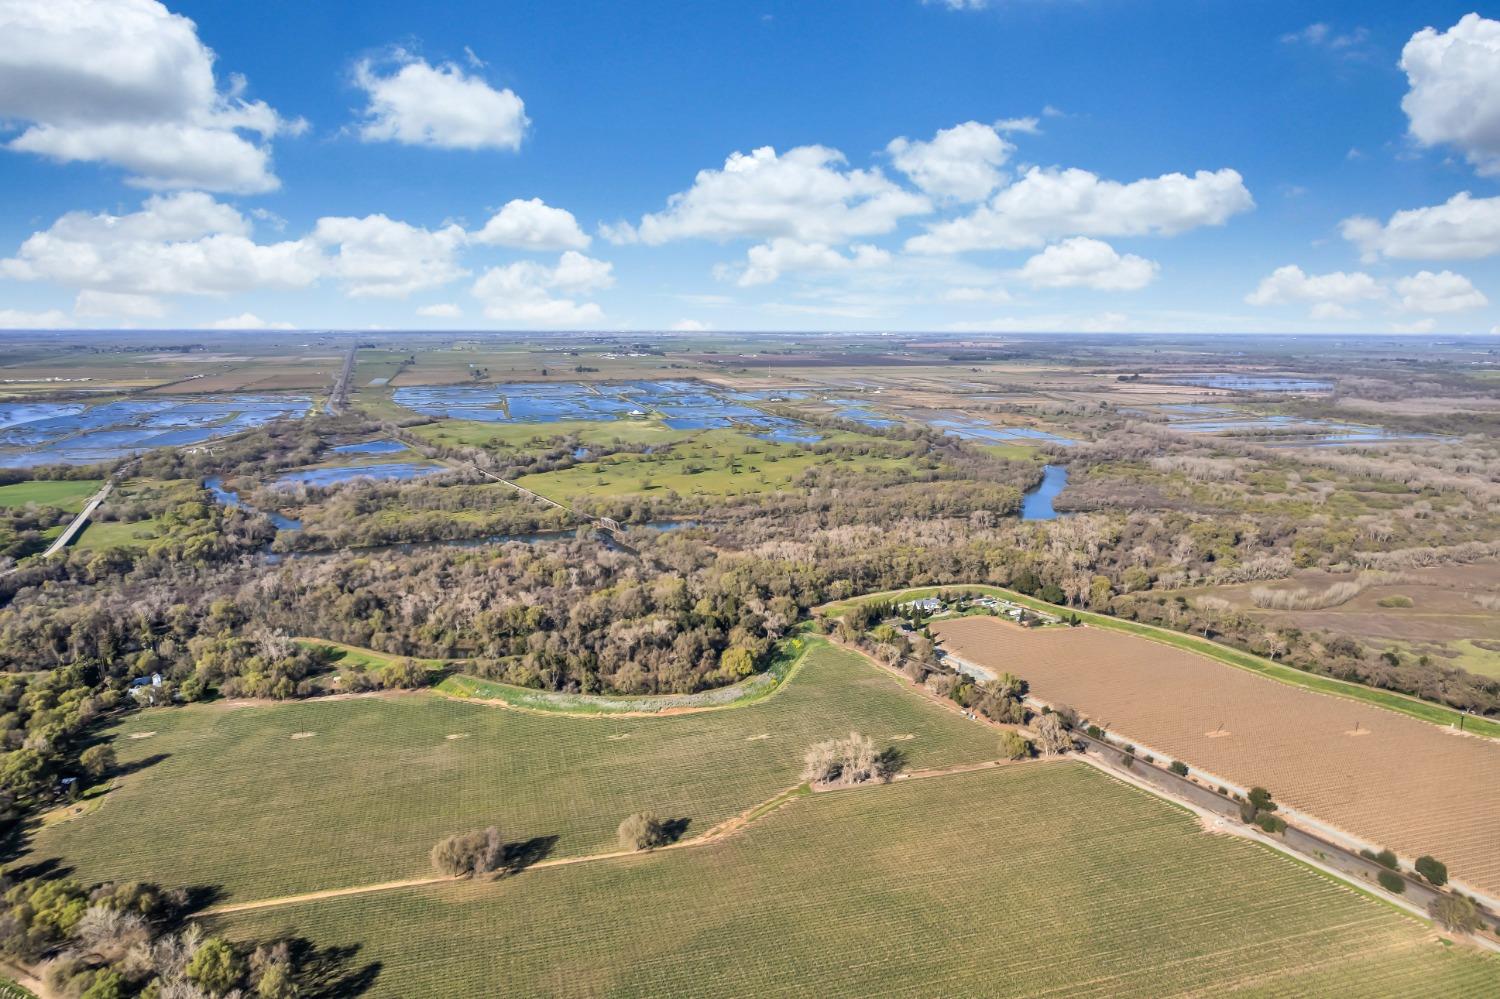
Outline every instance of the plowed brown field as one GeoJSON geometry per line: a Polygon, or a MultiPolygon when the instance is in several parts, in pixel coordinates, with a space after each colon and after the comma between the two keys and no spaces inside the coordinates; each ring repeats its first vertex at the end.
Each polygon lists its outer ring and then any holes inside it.
{"type": "Polygon", "coordinates": [[[990,617],[973,617],[933,623],[932,631],[949,651],[977,665],[1023,677],[1040,700],[1073,706],[1103,727],[1243,786],[1269,787],[1278,801],[1359,838],[1392,848],[1408,859],[1429,853],[1448,863],[1452,876],[1492,896],[1500,893],[1500,742],[1456,733],[1369,705],[1293,687],[1148,639],[1085,627],[1029,630],[990,617]]]}

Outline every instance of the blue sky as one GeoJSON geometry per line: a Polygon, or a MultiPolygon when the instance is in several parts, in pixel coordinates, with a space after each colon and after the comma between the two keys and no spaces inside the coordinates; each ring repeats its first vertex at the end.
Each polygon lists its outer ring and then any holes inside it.
{"type": "Polygon", "coordinates": [[[1500,320],[1500,25],[1459,4],[1084,0],[813,0],[748,3],[353,3],[0,0],[0,140],[0,326],[258,326],[504,329],[1354,331],[1488,332],[1500,320]]]}

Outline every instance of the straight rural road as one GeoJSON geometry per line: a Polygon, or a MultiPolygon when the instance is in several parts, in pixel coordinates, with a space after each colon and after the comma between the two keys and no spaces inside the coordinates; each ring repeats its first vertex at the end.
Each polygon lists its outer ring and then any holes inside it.
{"type": "Polygon", "coordinates": [[[328,399],[327,412],[331,415],[340,415],[347,404],[349,386],[353,371],[358,345],[350,347],[344,359],[343,365],[336,378],[328,399]]]}
{"type": "Polygon", "coordinates": [[[75,518],[44,552],[42,558],[50,558],[71,543],[108,496],[115,484],[112,478],[104,484],[98,492],[94,494],[75,518]]]}

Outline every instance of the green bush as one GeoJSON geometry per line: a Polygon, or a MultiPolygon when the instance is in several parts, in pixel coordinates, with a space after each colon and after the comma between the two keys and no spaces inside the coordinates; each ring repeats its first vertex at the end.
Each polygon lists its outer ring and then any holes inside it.
{"type": "Polygon", "coordinates": [[[1258,811],[1273,812],[1279,807],[1274,803],[1270,792],[1264,788],[1258,786],[1252,788],[1248,795],[1248,800],[1258,811]]]}
{"type": "Polygon", "coordinates": [[[1185,777],[1189,774],[1189,767],[1183,762],[1174,760],[1169,767],[1170,772],[1185,777]]]}
{"type": "Polygon", "coordinates": [[[1377,880],[1381,887],[1394,894],[1403,894],[1405,889],[1405,881],[1402,877],[1391,870],[1381,870],[1377,876],[1377,880]]]}
{"type": "Polygon", "coordinates": [[[1264,831],[1271,834],[1279,834],[1284,832],[1287,826],[1285,821],[1270,813],[1261,813],[1256,815],[1254,822],[1264,831]]]}
{"type": "Polygon", "coordinates": [[[1448,877],[1446,865],[1429,855],[1424,855],[1417,859],[1414,866],[1417,873],[1430,883],[1436,886],[1441,886],[1447,883],[1448,877]]]}
{"type": "Polygon", "coordinates": [[[1032,744],[1017,732],[1008,730],[1001,733],[999,746],[1002,757],[1011,760],[1019,760],[1027,758],[1032,754],[1032,744]]]}

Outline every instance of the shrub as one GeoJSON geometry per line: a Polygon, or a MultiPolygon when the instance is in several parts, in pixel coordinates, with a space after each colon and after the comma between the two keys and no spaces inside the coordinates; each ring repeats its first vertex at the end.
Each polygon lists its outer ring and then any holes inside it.
{"type": "Polygon", "coordinates": [[[1472,900],[1461,895],[1445,895],[1436,899],[1429,907],[1429,913],[1435,921],[1450,931],[1460,933],[1473,933],[1482,927],[1481,915],[1477,906],[1472,900]]]}
{"type": "Polygon", "coordinates": [[[999,748],[1002,757],[1011,760],[1019,760],[1027,758],[1032,754],[1033,747],[1029,741],[1017,732],[1007,730],[1000,735],[999,748]]]}
{"type": "Polygon", "coordinates": [[[1271,834],[1279,834],[1284,832],[1287,826],[1285,821],[1270,813],[1260,813],[1255,818],[1255,823],[1264,831],[1271,834]]]}
{"type": "Polygon", "coordinates": [[[876,754],[872,739],[852,731],[847,739],[830,739],[816,744],[806,752],[803,780],[814,784],[837,785],[851,785],[873,780],[888,781],[901,769],[902,755],[892,748],[876,754]]]}
{"type": "Polygon", "coordinates": [[[504,854],[504,844],[497,828],[492,826],[483,830],[450,836],[435,844],[430,855],[433,866],[440,872],[453,876],[482,874],[500,869],[504,854]]]}
{"type": "Polygon", "coordinates": [[[1098,739],[1102,739],[1104,735],[1103,730],[1096,725],[1092,724],[1087,726],[1086,732],[1091,738],[1098,739]]]}
{"type": "Polygon", "coordinates": [[[79,758],[79,762],[90,777],[97,779],[105,775],[116,766],[116,758],[113,748],[106,744],[102,744],[91,747],[83,752],[79,758]]]}
{"type": "Polygon", "coordinates": [[[1169,770],[1173,773],[1183,777],[1187,776],[1189,772],[1188,766],[1184,762],[1174,760],[1169,766],[1169,770]]]}
{"type": "Polygon", "coordinates": [[[1259,786],[1252,788],[1248,795],[1248,801],[1257,811],[1274,812],[1278,806],[1273,801],[1270,792],[1259,786]]]}
{"type": "Polygon", "coordinates": [[[185,974],[189,980],[211,994],[217,995],[227,992],[236,985],[243,973],[243,962],[228,942],[218,937],[209,937],[202,942],[187,965],[185,974]]]}
{"type": "Polygon", "coordinates": [[[1403,878],[1392,870],[1382,870],[1378,873],[1377,880],[1381,887],[1394,894],[1403,894],[1405,889],[1405,882],[1403,878]]]}
{"type": "Polygon", "coordinates": [[[1424,855],[1417,859],[1414,866],[1417,873],[1430,883],[1436,886],[1441,886],[1447,883],[1448,877],[1446,865],[1429,855],[1424,855]]]}
{"type": "Polygon", "coordinates": [[[1398,870],[1399,866],[1398,860],[1396,855],[1392,850],[1385,848],[1372,856],[1372,859],[1383,866],[1393,871],[1398,870]]]}
{"type": "Polygon", "coordinates": [[[669,838],[665,823],[651,812],[639,812],[626,817],[618,828],[617,833],[621,849],[641,851],[649,850],[668,844],[669,838]]]}

